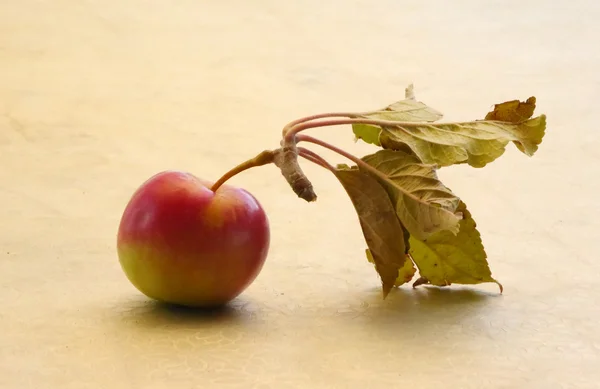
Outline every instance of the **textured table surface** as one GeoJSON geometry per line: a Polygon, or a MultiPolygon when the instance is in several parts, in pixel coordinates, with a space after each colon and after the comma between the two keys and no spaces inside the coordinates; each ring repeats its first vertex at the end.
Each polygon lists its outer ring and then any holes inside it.
{"type": "MultiPolygon", "coordinates": [[[[600,99],[599,2],[590,1],[331,1],[144,1],[4,0],[0,10],[0,389],[166,388],[600,388],[599,222],[600,160],[597,109],[600,99]],[[277,147],[282,125],[301,116],[328,111],[375,109],[402,98],[408,83],[415,83],[416,97],[443,112],[449,121],[481,118],[495,102],[537,96],[539,112],[548,114],[548,132],[538,153],[530,159],[511,146],[503,157],[484,169],[455,168],[439,172],[447,184],[468,203],[483,236],[493,274],[506,288],[502,296],[494,285],[437,289],[402,287],[382,302],[377,275],[364,257],[365,246],[355,212],[339,184],[325,170],[304,164],[320,198],[311,205],[297,198],[273,166],[239,175],[231,182],[249,189],[267,210],[272,228],[271,252],[261,275],[227,310],[209,315],[162,307],[150,301],[131,286],[120,269],[115,252],[115,235],[120,215],[134,188],[159,170],[181,168],[211,180],[262,149],[277,147]]],[[[372,149],[354,142],[349,128],[318,129],[319,135],[359,154],[372,149]]],[[[324,152],[332,163],[346,161],[324,152]]]]}

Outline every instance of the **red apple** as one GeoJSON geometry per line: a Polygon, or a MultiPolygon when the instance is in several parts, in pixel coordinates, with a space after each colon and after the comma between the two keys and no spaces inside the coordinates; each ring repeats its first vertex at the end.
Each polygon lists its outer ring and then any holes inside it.
{"type": "Polygon", "coordinates": [[[175,171],[165,171],[154,176],[141,185],[133,195],[126,207],[119,226],[117,244],[119,260],[123,270],[130,281],[138,290],[150,298],[169,303],[197,307],[223,305],[242,293],[255,279],[260,272],[267,256],[270,240],[270,230],[267,216],[258,201],[245,190],[224,185],[214,192],[210,189],[211,184],[188,173],[175,171]]]}

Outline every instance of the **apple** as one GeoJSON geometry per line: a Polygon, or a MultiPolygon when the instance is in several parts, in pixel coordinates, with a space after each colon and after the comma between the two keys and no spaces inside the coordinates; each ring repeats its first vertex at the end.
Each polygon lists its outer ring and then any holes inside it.
{"type": "Polygon", "coordinates": [[[261,271],[267,256],[270,240],[270,226],[264,210],[256,199],[244,189],[223,185],[213,192],[210,183],[186,172],[176,171],[164,171],[151,177],[136,190],[125,209],[118,228],[117,249],[120,264],[127,278],[140,292],[150,298],[167,303],[195,307],[211,307],[224,305],[242,293],[255,279],[261,271]]]}

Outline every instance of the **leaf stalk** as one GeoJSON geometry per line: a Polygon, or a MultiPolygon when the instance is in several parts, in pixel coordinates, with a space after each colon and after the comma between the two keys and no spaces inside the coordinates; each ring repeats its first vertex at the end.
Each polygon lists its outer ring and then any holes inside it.
{"type": "Polygon", "coordinates": [[[387,182],[390,179],[384,174],[361,159],[353,155],[338,147],[314,137],[306,135],[297,135],[295,139],[299,142],[307,142],[319,145],[332,151],[354,162],[361,168],[383,180],[387,182]]]}

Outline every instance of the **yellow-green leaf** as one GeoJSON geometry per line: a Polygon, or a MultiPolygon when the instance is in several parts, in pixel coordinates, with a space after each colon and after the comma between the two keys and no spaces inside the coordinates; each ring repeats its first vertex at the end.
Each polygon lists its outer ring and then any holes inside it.
{"type": "Polygon", "coordinates": [[[416,156],[400,151],[386,150],[381,150],[373,154],[365,156],[362,160],[376,169],[379,173],[376,177],[386,190],[394,205],[395,211],[402,224],[411,235],[419,239],[424,240],[439,231],[447,230],[452,234],[458,233],[461,214],[456,212],[460,201],[438,178],[434,167],[420,162],[416,156]]]}
{"type": "Polygon", "coordinates": [[[377,146],[381,146],[379,138],[381,131],[381,127],[367,124],[353,124],[352,127],[354,135],[356,140],[361,140],[368,144],[372,144],[377,146]]]}
{"type": "MultiPolygon", "coordinates": [[[[405,99],[389,105],[383,109],[367,113],[358,117],[364,118],[406,122],[434,122],[444,117],[441,113],[419,101],[416,101],[413,90],[413,85],[409,85],[405,91],[405,99]]],[[[381,131],[381,127],[367,124],[354,124],[352,128],[355,135],[356,139],[360,139],[367,143],[381,146],[379,139],[381,131]]]]}
{"type": "Polygon", "coordinates": [[[425,163],[435,164],[439,166],[449,166],[455,164],[467,163],[474,167],[482,167],[500,157],[505,151],[506,145],[510,142],[515,143],[521,152],[529,156],[534,155],[542,141],[546,126],[546,116],[542,115],[534,118],[515,123],[509,122],[485,120],[457,123],[402,123],[383,127],[379,137],[381,147],[388,149],[398,149],[408,147],[425,163]]]}
{"type": "Polygon", "coordinates": [[[396,215],[393,204],[384,188],[370,175],[355,168],[339,165],[334,173],[348,194],[358,214],[359,220],[368,248],[367,258],[373,262],[382,282],[383,296],[385,298],[398,281],[399,277],[407,277],[406,262],[410,262],[407,255],[404,233],[400,222],[396,215]]]}
{"type": "Polygon", "coordinates": [[[487,262],[487,256],[474,220],[462,201],[458,209],[462,212],[463,218],[460,222],[460,230],[456,236],[446,231],[441,231],[423,241],[411,236],[410,241],[410,254],[419,271],[421,277],[415,282],[413,286],[428,283],[438,286],[446,286],[454,283],[461,284],[476,284],[488,282],[497,283],[502,292],[502,285],[493,278],[487,262]]]}

